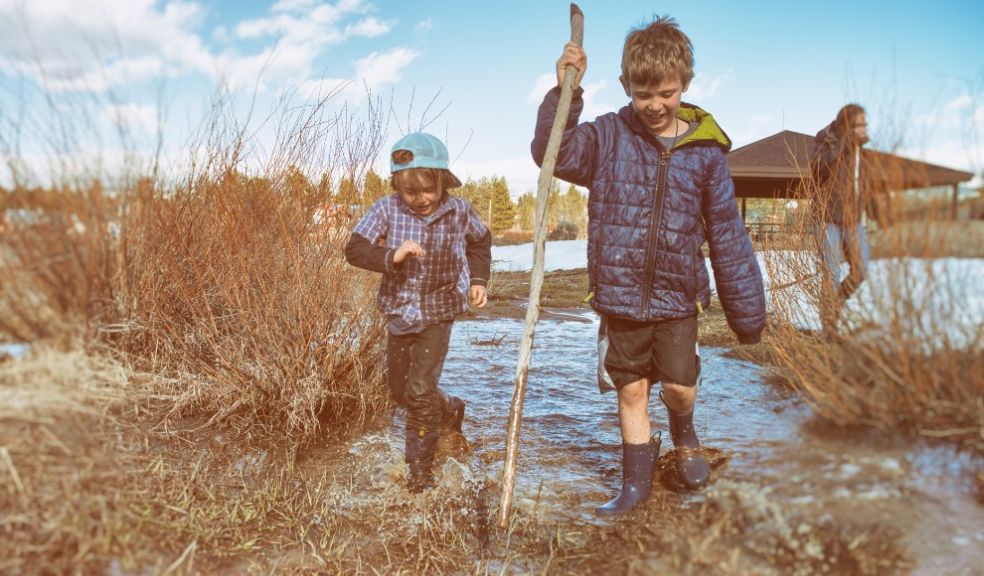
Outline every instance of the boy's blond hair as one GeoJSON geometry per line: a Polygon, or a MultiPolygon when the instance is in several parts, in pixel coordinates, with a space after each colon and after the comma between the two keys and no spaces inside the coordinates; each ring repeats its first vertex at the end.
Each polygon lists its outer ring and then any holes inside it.
{"type": "Polygon", "coordinates": [[[661,16],[651,23],[630,30],[624,43],[621,66],[623,79],[626,84],[633,83],[644,86],[657,85],[677,74],[686,89],[694,75],[693,69],[694,63],[692,42],[680,29],[674,19],[668,16],[661,16]]]}

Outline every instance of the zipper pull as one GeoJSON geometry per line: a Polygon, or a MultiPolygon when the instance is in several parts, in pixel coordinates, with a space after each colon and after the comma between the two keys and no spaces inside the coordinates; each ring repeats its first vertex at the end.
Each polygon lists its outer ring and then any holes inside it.
{"type": "Polygon", "coordinates": [[[697,309],[699,315],[703,313],[703,309],[702,304],[699,298],[695,300],[695,301],[697,309]]]}

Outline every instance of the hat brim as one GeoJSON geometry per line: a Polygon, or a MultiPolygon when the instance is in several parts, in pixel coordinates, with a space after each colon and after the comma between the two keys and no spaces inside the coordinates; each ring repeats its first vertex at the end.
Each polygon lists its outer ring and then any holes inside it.
{"type": "Polygon", "coordinates": [[[443,179],[444,189],[458,188],[462,186],[462,181],[449,170],[445,170],[445,174],[443,179]]]}

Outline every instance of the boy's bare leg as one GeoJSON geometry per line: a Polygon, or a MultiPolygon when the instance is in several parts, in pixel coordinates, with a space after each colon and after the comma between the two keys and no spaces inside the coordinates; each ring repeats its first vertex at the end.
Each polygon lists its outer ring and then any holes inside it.
{"type": "Polygon", "coordinates": [[[645,444],[649,442],[651,434],[651,426],[648,414],[648,407],[650,383],[648,378],[644,378],[621,387],[617,392],[618,396],[619,415],[622,439],[626,444],[645,444]]]}

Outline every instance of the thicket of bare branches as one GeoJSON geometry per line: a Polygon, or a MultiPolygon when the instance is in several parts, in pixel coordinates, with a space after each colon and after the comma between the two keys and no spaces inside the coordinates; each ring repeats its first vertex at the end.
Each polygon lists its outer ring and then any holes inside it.
{"type": "Polygon", "coordinates": [[[382,327],[373,309],[372,278],[352,281],[361,275],[344,262],[341,249],[352,219],[325,211],[330,204],[331,183],[343,177],[358,182],[376,155],[384,136],[385,119],[378,101],[371,100],[360,110],[328,108],[329,98],[297,105],[287,97],[266,122],[274,127],[274,146],[266,151],[250,133],[250,118],[239,118],[233,102],[221,96],[189,147],[188,163],[172,177],[122,179],[110,192],[96,179],[62,178],[63,186],[18,193],[18,219],[4,224],[0,275],[4,278],[0,308],[0,332],[7,338],[26,341],[50,340],[70,345],[103,346],[126,357],[136,367],[163,375],[154,393],[162,416],[197,419],[201,426],[232,419],[238,429],[260,427],[268,431],[286,432],[293,441],[308,439],[326,424],[333,432],[353,428],[385,401],[379,390],[381,366],[377,359],[382,327]],[[315,167],[325,176],[315,187],[298,167],[315,167]]]}
{"type": "Polygon", "coordinates": [[[862,286],[846,302],[822,267],[818,230],[831,190],[807,178],[798,191],[801,206],[786,223],[784,233],[765,243],[762,254],[769,276],[775,335],[770,339],[772,358],[782,376],[807,399],[818,413],[840,424],[865,424],[887,429],[913,430],[928,436],[946,437],[981,447],[984,436],[984,327],[967,319],[965,306],[974,296],[972,269],[939,258],[959,252],[960,237],[975,233],[974,224],[939,218],[950,211],[928,208],[902,215],[900,197],[890,191],[906,189],[919,176],[905,172],[901,163],[884,162],[879,166],[878,183],[871,192],[876,208],[868,220],[869,237],[878,260],[873,260],[862,286]]]}

